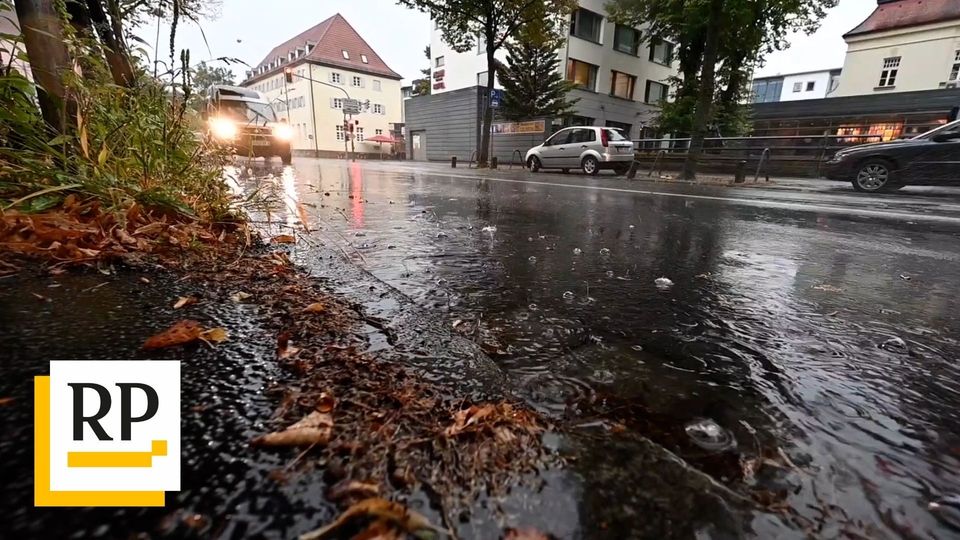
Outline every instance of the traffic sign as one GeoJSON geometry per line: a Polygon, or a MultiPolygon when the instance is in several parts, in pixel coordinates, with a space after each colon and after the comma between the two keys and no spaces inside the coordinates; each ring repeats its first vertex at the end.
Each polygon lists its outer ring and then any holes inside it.
{"type": "Polygon", "coordinates": [[[361,110],[361,104],[359,100],[351,99],[343,99],[343,109],[344,113],[349,114],[359,114],[361,110]]]}
{"type": "Polygon", "coordinates": [[[490,108],[500,108],[503,101],[504,95],[503,90],[497,89],[492,89],[490,95],[490,108]]]}

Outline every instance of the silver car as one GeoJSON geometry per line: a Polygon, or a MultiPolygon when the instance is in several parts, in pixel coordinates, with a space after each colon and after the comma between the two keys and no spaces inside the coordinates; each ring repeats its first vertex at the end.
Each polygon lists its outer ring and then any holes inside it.
{"type": "Polygon", "coordinates": [[[634,148],[632,142],[615,129],[604,127],[571,127],[560,130],[540,145],[532,148],[526,153],[525,162],[532,173],[544,169],[560,169],[566,172],[572,169],[582,169],[587,175],[595,175],[602,169],[612,169],[618,174],[624,174],[629,168],[634,158],[634,148]]]}

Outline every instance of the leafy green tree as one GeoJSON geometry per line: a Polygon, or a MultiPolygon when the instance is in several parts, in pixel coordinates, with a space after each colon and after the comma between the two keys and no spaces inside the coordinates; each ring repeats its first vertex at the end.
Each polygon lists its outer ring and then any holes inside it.
{"type": "MultiPolygon", "coordinates": [[[[431,70],[429,64],[426,69],[420,70],[423,77],[412,81],[413,85],[413,96],[426,96],[431,94],[431,70]]],[[[431,49],[428,44],[423,51],[428,61],[431,57],[431,49]]]]}
{"type": "Polygon", "coordinates": [[[740,103],[753,70],[761,64],[764,54],[787,47],[786,35],[799,31],[811,33],[817,29],[827,10],[837,5],[838,0],[611,0],[606,7],[615,21],[648,26],[647,38],[660,38],[676,43],[680,76],[673,79],[674,101],[664,104],[660,120],[660,129],[690,134],[691,142],[682,177],[694,179],[708,129],[711,123],[728,132],[742,130],[746,120],[740,103]]]}
{"type": "MultiPolygon", "coordinates": [[[[496,53],[526,25],[548,18],[565,21],[577,6],[576,0],[398,0],[398,4],[417,9],[430,14],[443,34],[444,40],[457,52],[464,52],[474,47],[479,43],[483,45],[487,66],[487,80],[485,85],[488,95],[493,90],[497,66],[496,53]]],[[[493,109],[487,106],[484,115],[480,147],[478,153],[478,164],[485,167],[488,163],[490,143],[490,128],[493,117],[493,109]]],[[[561,25],[553,25],[549,30],[554,31],[561,29],[561,25]]]]}
{"type": "Polygon", "coordinates": [[[197,94],[205,94],[210,87],[216,85],[235,85],[235,78],[233,72],[229,69],[225,67],[210,67],[206,62],[202,62],[194,68],[193,78],[192,76],[193,87],[197,94]]]}
{"type": "Polygon", "coordinates": [[[565,80],[560,71],[559,44],[557,39],[552,39],[557,33],[542,32],[538,23],[532,23],[523,29],[517,38],[507,42],[506,49],[508,54],[506,63],[498,66],[499,80],[505,91],[505,95],[501,108],[501,114],[507,119],[518,120],[542,116],[562,116],[568,113],[578,100],[567,100],[567,94],[573,88],[573,84],[565,80]]]}

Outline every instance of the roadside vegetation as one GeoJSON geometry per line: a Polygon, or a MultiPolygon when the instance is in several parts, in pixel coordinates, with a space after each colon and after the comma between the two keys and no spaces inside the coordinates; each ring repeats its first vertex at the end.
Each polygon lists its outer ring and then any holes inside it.
{"type": "MultiPolygon", "coordinates": [[[[0,74],[0,251],[50,255],[65,259],[90,259],[111,246],[127,251],[170,239],[168,234],[147,235],[142,228],[155,221],[204,228],[214,224],[238,221],[230,191],[222,179],[223,158],[202,142],[200,117],[190,105],[196,93],[189,51],[176,52],[172,34],[168,69],[158,73],[159,61],[149,65],[143,56],[132,54],[127,44],[131,29],[149,19],[166,18],[173,22],[201,16],[200,4],[179,0],[151,3],[122,0],[57,0],[13,3],[9,0],[0,0],[0,14],[17,11],[22,33],[0,36],[6,62],[0,74]],[[31,73],[20,73],[14,60],[29,62],[31,73]]],[[[200,233],[193,233],[183,239],[189,243],[200,233]]],[[[210,70],[202,65],[201,77],[210,70]]]]}

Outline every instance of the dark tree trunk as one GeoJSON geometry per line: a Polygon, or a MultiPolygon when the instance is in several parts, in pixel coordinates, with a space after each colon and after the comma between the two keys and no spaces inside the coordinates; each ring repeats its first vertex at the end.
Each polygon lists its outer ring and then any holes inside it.
{"type": "Polygon", "coordinates": [[[741,93],[744,85],[748,80],[744,71],[745,57],[740,56],[731,59],[728,68],[727,84],[720,93],[719,108],[717,117],[722,136],[738,136],[742,134],[737,132],[734,125],[738,117],[742,106],[740,102],[741,93]]]}
{"type": "Polygon", "coordinates": [[[64,83],[64,76],[73,66],[64,39],[63,24],[51,0],[16,0],[15,7],[34,79],[38,86],[38,96],[41,112],[45,122],[55,133],[64,133],[76,114],[77,108],[75,100],[70,96],[64,83]]]}
{"type": "Polygon", "coordinates": [[[711,0],[709,16],[697,102],[694,114],[690,145],[686,159],[683,166],[682,179],[695,180],[698,162],[703,152],[703,147],[708,124],[711,118],[716,84],[716,68],[719,51],[721,20],[723,13],[723,0],[711,0]]]}
{"type": "MultiPolygon", "coordinates": [[[[91,53],[100,54],[100,49],[96,44],[97,39],[88,12],[86,4],[84,0],[67,0],[65,4],[70,21],[75,33],[84,43],[87,47],[95,47],[91,53]]],[[[92,63],[87,55],[80,55],[78,61],[82,73],[85,78],[89,78],[95,70],[92,63]]]]}
{"type": "Polygon", "coordinates": [[[493,90],[496,72],[495,50],[493,48],[493,43],[494,37],[488,33],[487,38],[486,59],[487,57],[487,78],[485,92],[483,99],[486,104],[483,113],[480,143],[480,148],[478,154],[478,166],[483,167],[487,166],[489,160],[491,136],[491,128],[493,117],[493,109],[490,105],[490,97],[493,90]]]}
{"type": "Polygon", "coordinates": [[[130,87],[134,80],[133,68],[123,40],[121,22],[119,18],[119,11],[114,0],[110,0],[115,20],[111,21],[108,17],[101,0],[86,0],[89,15],[105,49],[104,53],[114,81],[117,85],[130,87]],[[119,34],[116,29],[120,29],[119,34]]]}

